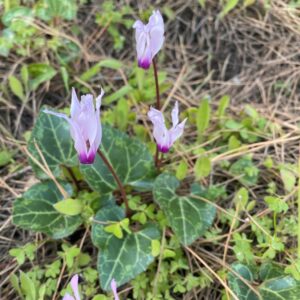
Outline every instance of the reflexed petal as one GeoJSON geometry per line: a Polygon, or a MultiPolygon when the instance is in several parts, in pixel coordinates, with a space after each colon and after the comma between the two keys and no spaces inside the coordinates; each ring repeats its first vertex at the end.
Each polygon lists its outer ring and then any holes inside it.
{"type": "Polygon", "coordinates": [[[75,300],[74,297],[73,298],[70,294],[66,293],[62,300],[75,300]]]}
{"type": "Polygon", "coordinates": [[[152,59],[153,59],[155,55],[159,52],[163,45],[164,39],[164,32],[162,28],[157,26],[155,27],[153,27],[150,31],[150,43],[151,55],[152,59]]]}
{"type": "Polygon", "coordinates": [[[44,109],[43,112],[49,114],[62,118],[67,119],[65,120],[69,120],[68,116],[62,113],[54,112],[50,110],[46,109],[44,109]]]}
{"type": "Polygon", "coordinates": [[[162,123],[164,124],[165,122],[163,114],[158,110],[152,107],[150,107],[150,109],[148,113],[148,116],[152,123],[154,124],[160,122],[158,123],[162,123]]]}
{"type": "Polygon", "coordinates": [[[71,280],[71,286],[76,300],[80,300],[80,297],[78,287],[78,276],[77,274],[73,276],[71,280]]]}
{"type": "Polygon", "coordinates": [[[72,88],[72,92],[71,105],[71,109],[69,110],[71,110],[70,114],[71,112],[71,117],[72,119],[76,119],[79,115],[81,110],[81,108],[78,98],[76,94],[76,92],[74,88],[72,88]]]}
{"type": "Polygon", "coordinates": [[[96,110],[99,112],[101,105],[102,98],[105,93],[103,89],[101,87],[101,91],[100,94],[96,99],[96,110]]]}
{"type": "Polygon", "coordinates": [[[139,58],[140,60],[143,56],[146,50],[147,46],[147,36],[145,32],[143,31],[138,31],[137,29],[136,34],[136,48],[138,60],[139,58]]]}
{"type": "MultiPolygon", "coordinates": [[[[87,155],[87,149],[86,142],[78,125],[78,124],[73,121],[69,119],[70,128],[70,132],[72,137],[74,141],[74,146],[77,152],[79,157],[86,157],[87,155]]],[[[82,163],[82,161],[80,158],[80,162],[82,163]]]]}
{"type": "Polygon", "coordinates": [[[177,102],[176,100],[175,105],[173,109],[171,114],[172,118],[173,127],[174,127],[178,124],[179,120],[178,115],[179,115],[178,100],[177,102]]]}
{"type": "Polygon", "coordinates": [[[119,298],[117,292],[117,284],[115,280],[116,279],[112,279],[111,284],[111,288],[115,299],[113,300],[119,300],[119,298]]]}
{"type": "Polygon", "coordinates": [[[162,28],[164,32],[164,23],[161,13],[160,14],[159,10],[155,10],[157,11],[153,11],[151,17],[150,15],[148,26],[152,27],[153,26],[158,26],[162,27],[162,28]]]}
{"type": "Polygon", "coordinates": [[[170,140],[170,145],[174,145],[173,144],[183,133],[185,124],[187,120],[187,118],[175,127],[173,127],[169,130],[170,140]]]}
{"type": "Polygon", "coordinates": [[[169,133],[164,123],[161,123],[159,122],[154,124],[153,132],[153,136],[159,148],[163,149],[165,148],[169,148],[170,144],[170,140],[169,133]]]}
{"type": "Polygon", "coordinates": [[[144,27],[144,25],[142,21],[139,20],[135,21],[135,22],[132,27],[137,30],[142,30],[144,27]]]}

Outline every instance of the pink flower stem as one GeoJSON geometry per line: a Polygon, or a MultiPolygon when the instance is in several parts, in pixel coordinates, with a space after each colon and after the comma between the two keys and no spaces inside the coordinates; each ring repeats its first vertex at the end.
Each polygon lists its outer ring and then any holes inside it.
{"type": "Polygon", "coordinates": [[[98,154],[101,158],[110,171],[114,178],[118,186],[121,193],[126,210],[126,216],[129,216],[130,214],[130,209],[128,204],[128,200],[126,196],[126,193],[124,187],[121,182],[115,171],[110,163],[102,152],[101,152],[99,148],[97,151],[98,154]]]}
{"type": "MultiPolygon", "coordinates": [[[[153,65],[154,77],[155,81],[156,93],[156,109],[159,110],[160,110],[160,96],[159,89],[158,76],[156,62],[155,58],[154,57],[152,61],[153,65]]],[[[155,165],[158,171],[159,171],[159,151],[157,146],[156,148],[155,159],[155,165]]]]}
{"type": "Polygon", "coordinates": [[[159,110],[160,110],[160,95],[159,91],[158,74],[157,70],[156,61],[154,57],[152,61],[153,65],[154,75],[155,80],[156,92],[156,109],[159,110]]]}

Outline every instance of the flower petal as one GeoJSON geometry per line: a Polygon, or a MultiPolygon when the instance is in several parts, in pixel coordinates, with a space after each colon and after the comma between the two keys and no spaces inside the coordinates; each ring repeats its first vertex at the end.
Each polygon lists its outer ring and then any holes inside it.
{"type": "Polygon", "coordinates": [[[74,297],[67,293],[66,293],[63,298],[62,300],[75,300],[74,297]]]}
{"type": "Polygon", "coordinates": [[[76,92],[74,88],[72,88],[72,93],[71,104],[70,115],[71,113],[71,118],[75,120],[79,115],[81,110],[81,108],[80,103],[76,94],[76,92]]]}
{"type": "Polygon", "coordinates": [[[69,119],[67,115],[62,113],[54,112],[50,110],[46,109],[44,109],[43,112],[49,114],[62,118],[66,119],[68,121],[69,119]]]}
{"type": "Polygon", "coordinates": [[[183,134],[185,124],[187,120],[187,118],[186,118],[179,124],[175,127],[173,127],[169,130],[170,142],[170,146],[172,146],[175,141],[183,134]]]}
{"type": "Polygon", "coordinates": [[[115,280],[116,279],[112,279],[111,284],[111,288],[115,299],[113,300],[119,300],[119,298],[117,292],[117,284],[115,280]]]}
{"type": "Polygon", "coordinates": [[[172,118],[173,127],[174,127],[178,124],[179,120],[178,115],[179,115],[178,100],[177,102],[176,100],[175,105],[173,109],[171,114],[172,118]]]}
{"type": "Polygon", "coordinates": [[[165,123],[163,115],[160,111],[151,107],[149,113],[148,111],[148,116],[151,121],[153,124],[153,136],[157,144],[160,151],[162,152],[166,152],[169,151],[165,149],[169,148],[169,146],[170,140],[168,131],[165,125],[165,123]]]}
{"type": "Polygon", "coordinates": [[[77,274],[73,276],[71,280],[71,286],[76,300],[80,300],[80,297],[78,287],[78,281],[79,277],[77,274]]]}
{"type": "Polygon", "coordinates": [[[160,123],[164,124],[165,122],[163,114],[158,110],[152,107],[150,107],[150,109],[148,113],[148,116],[151,121],[154,125],[156,123],[160,123]]]}

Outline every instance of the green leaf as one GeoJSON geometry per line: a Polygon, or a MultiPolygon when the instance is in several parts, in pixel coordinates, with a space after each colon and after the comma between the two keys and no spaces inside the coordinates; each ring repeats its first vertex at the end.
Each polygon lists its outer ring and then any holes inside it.
{"type": "MultiPolygon", "coordinates": [[[[204,233],[211,225],[214,219],[216,212],[215,207],[198,199],[193,198],[186,196],[177,196],[176,191],[180,184],[176,177],[166,173],[164,173],[156,178],[153,190],[154,198],[164,212],[170,226],[183,245],[189,245],[204,233]]],[[[199,195],[195,185],[191,187],[194,194],[199,195]]]]}
{"type": "Polygon", "coordinates": [[[14,21],[17,19],[21,19],[25,17],[30,19],[33,14],[33,10],[28,7],[20,6],[19,7],[15,7],[11,9],[8,10],[2,17],[2,23],[7,27],[9,27],[12,23],[14,21]]]}
{"type": "Polygon", "coordinates": [[[286,212],[288,209],[289,208],[287,203],[283,200],[277,197],[270,196],[266,196],[264,199],[268,206],[270,210],[274,211],[276,213],[286,212]]]}
{"type": "Polygon", "coordinates": [[[188,164],[183,160],[182,159],[176,169],[176,177],[178,180],[182,180],[186,177],[188,170],[188,164]]]}
{"type": "Polygon", "coordinates": [[[230,101],[230,97],[227,95],[225,95],[220,99],[217,113],[218,120],[219,119],[221,120],[224,116],[227,108],[228,108],[230,101]]]}
{"type": "Polygon", "coordinates": [[[78,215],[82,212],[83,206],[82,202],[78,199],[73,199],[69,198],[58,202],[53,205],[56,210],[61,213],[69,216],[73,216],[78,215]]]}
{"type": "Polygon", "coordinates": [[[239,1],[240,0],[227,0],[225,6],[223,8],[221,14],[220,12],[220,17],[222,18],[226,15],[232,10],[236,7],[239,1]]]}
{"type": "MultiPolygon", "coordinates": [[[[148,174],[152,171],[153,165],[153,160],[152,156],[145,145],[135,138],[131,138],[127,135],[106,125],[107,126],[103,126],[102,141],[100,148],[102,152],[109,161],[123,184],[124,185],[130,184],[142,179],[147,178],[148,174]]],[[[80,168],[85,179],[90,186],[94,191],[98,191],[102,193],[106,193],[114,190],[118,187],[114,178],[101,158],[97,154],[95,161],[92,165],[80,165],[80,168]]]]}
{"type": "MultiPolygon", "coordinates": [[[[260,300],[256,294],[237,276],[233,273],[230,272],[228,275],[228,280],[229,286],[236,295],[239,300],[260,300]]],[[[254,275],[253,275],[251,270],[247,266],[240,263],[235,263],[230,267],[243,278],[251,284],[254,280],[254,275]]]]}
{"type": "Polygon", "coordinates": [[[241,143],[239,139],[234,135],[230,136],[230,137],[228,141],[228,148],[229,150],[233,150],[239,148],[241,145],[241,143]]]}
{"type": "Polygon", "coordinates": [[[160,234],[156,226],[152,224],[148,224],[140,231],[129,234],[125,232],[123,239],[119,239],[105,231],[105,225],[98,222],[118,222],[125,218],[124,210],[118,206],[111,206],[109,207],[105,207],[97,212],[92,228],[92,238],[94,245],[99,248],[98,261],[98,268],[100,276],[100,282],[102,289],[109,290],[111,281],[114,278],[119,286],[123,285],[145,270],[154,259],[151,253],[152,251],[152,240],[156,240],[160,238],[160,234]]]}
{"type": "MultiPolygon", "coordinates": [[[[56,239],[66,237],[75,231],[82,222],[81,218],[78,216],[68,216],[60,214],[54,209],[53,205],[64,198],[53,181],[46,181],[34,185],[22,195],[22,197],[16,199],[13,204],[13,222],[14,224],[23,228],[38,232],[42,232],[47,234],[56,239]]],[[[61,186],[70,194],[72,193],[71,185],[61,182],[61,186]]]]}
{"type": "Polygon", "coordinates": [[[21,265],[25,262],[25,254],[24,249],[20,248],[13,248],[9,250],[9,253],[11,256],[16,258],[18,264],[21,265]]]}
{"type": "Polygon", "coordinates": [[[130,113],[129,108],[128,101],[125,99],[123,98],[119,100],[115,109],[115,122],[117,126],[120,130],[125,131],[127,127],[128,121],[129,111],[130,113]]]}
{"type": "Polygon", "coordinates": [[[284,187],[287,192],[291,192],[295,186],[296,181],[296,177],[293,172],[283,167],[281,169],[280,167],[280,172],[281,178],[284,184],[284,187]]]}
{"type": "Polygon", "coordinates": [[[265,262],[267,263],[263,263],[260,267],[259,274],[260,279],[264,281],[270,279],[281,276],[283,275],[284,271],[280,266],[278,266],[271,262],[265,262]]]}
{"type": "Polygon", "coordinates": [[[248,195],[248,190],[243,187],[238,190],[234,197],[234,201],[236,205],[242,205],[240,206],[244,209],[246,206],[248,202],[249,194],[248,195]]]}
{"type": "Polygon", "coordinates": [[[123,238],[123,232],[121,226],[119,222],[113,224],[106,226],[105,225],[104,231],[110,233],[111,233],[118,238],[121,239],[123,238]]]}
{"type": "Polygon", "coordinates": [[[20,272],[20,277],[21,289],[25,296],[26,296],[26,300],[36,300],[36,291],[34,283],[29,277],[29,276],[21,271],[20,272]]]}
{"type": "Polygon", "coordinates": [[[157,256],[160,254],[161,249],[161,245],[159,240],[152,240],[151,243],[151,250],[152,256],[156,257],[157,256]]]}
{"type": "Polygon", "coordinates": [[[209,125],[210,120],[211,110],[208,99],[203,99],[198,109],[197,114],[197,128],[198,134],[199,136],[203,135],[203,134],[208,127],[209,125]]]}
{"type": "Polygon", "coordinates": [[[259,289],[261,295],[264,300],[297,300],[299,299],[300,289],[300,282],[295,280],[290,276],[281,276],[283,277],[274,278],[263,282],[259,289]]]}
{"type": "Polygon", "coordinates": [[[231,174],[238,177],[237,179],[243,184],[247,186],[255,185],[257,183],[259,172],[258,168],[256,167],[252,161],[251,157],[245,156],[240,159],[231,165],[230,170],[229,170],[231,174]]]}
{"type": "Polygon", "coordinates": [[[0,167],[7,165],[11,160],[13,156],[13,153],[10,152],[6,150],[2,150],[1,152],[0,150],[0,167]]]}
{"type": "Polygon", "coordinates": [[[37,89],[39,85],[50,80],[55,76],[57,72],[54,68],[47,64],[41,63],[35,63],[28,65],[28,70],[30,78],[31,78],[29,82],[29,89],[33,91],[37,89]]]}
{"type": "Polygon", "coordinates": [[[110,95],[104,98],[104,104],[108,105],[117,100],[122,98],[123,97],[127,95],[132,91],[132,87],[129,85],[125,85],[127,86],[124,86],[117,91],[110,95]]]}
{"type": "Polygon", "coordinates": [[[27,65],[23,64],[25,65],[22,65],[20,75],[21,73],[21,78],[24,85],[26,91],[28,90],[29,76],[28,68],[27,65]]]}
{"type": "Polygon", "coordinates": [[[22,84],[15,76],[11,75],[8,79],[9,79],[9,84],[10,88],[14,94],[15,95],[22,101],[24,102],[25,101],[25,97],[22,84]]]}
{"type": "Polygon", "coordinates": [[[211,170],[211,162],[209,158],[210,157],[204,156],[200,156],[196,161],[194,168],[195,175],[197,180],[202,179],[200,178],[206,177],[210,174],[211,170]]]}
{"type": "Polygon", "coordinates": [[[15,274],[11,274],[9,278],[10,280],[10,282],[12,286],[17,292],[18,294],[21,298],[22,299],[23,299],[23,295],[19,284],[19,280],[17,276],[15,274]]]}
{"type": "Polygon", "coordinates": [[[100,67],[104,67],[117,70],[121,68],[123,65],[122,61],[114,59],[107,59],[100,61],[99,65],[100,67]]]}
{"type": "MultiPolygon", "coordinates": [[[[65,165],[71,167],[76,166],[78,163],[77,155],[74,147],[74,143],[70,135],[70,131],[69,124],[63,119],[43,112],[44,106],[39,113],[35,126],[34,125],[28,145],[29,152],[43,165],[42,160],[35,146],[35,142],[36,142],[43,155],[48,166],[56,178],[62,174],[61,165],[65,165]]],[[[33,160],[29,160],[38,178],[47,178],[47,176],[33,160]]]]}

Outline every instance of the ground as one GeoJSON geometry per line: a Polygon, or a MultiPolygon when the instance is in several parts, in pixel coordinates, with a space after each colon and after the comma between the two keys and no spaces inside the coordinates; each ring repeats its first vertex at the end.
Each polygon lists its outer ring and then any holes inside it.
{"type": "MultiPolygon", "coordinates": [[[[158,70],[167,73],[161,98],[165,109],[175,101],[179,101],[182,112],[192,120],[183,138],[167,160],[175,171],[180,161],[186,161],[189,169],[184,181],[187,185],[195,178],[195,162],[203,153],[194,150],[201,148],[209,155],[213,166],[209,176],[198,178],[203,185],[213,184],[226,187],[227,196],[215,203],[218,213],[213,225],[213,230],[184,250],[191,273],[197,274],[201,268],[214,282],[179,294],[174,293],[176,299],[221,299],[222,295],[228,295],[228,280],[225,275],[234,261],[245,262],[247,258],[238,257],[238,239],[245,241],[246,237],[252,241],[249,257],[259,263],[263,260],[272,259],[272,255],[265,251],[257,233],[259,227],[267,235],[275,236],[277,231],[284,249],[274,247],[274,260],[283,267],[287,267],[296,257],[296,223],[297,209],[296,202],[297,188],[294,181],[289,187],[289,179],[296,181],[299,150],[299,84],[300,8],[297,3],[278,0],[268,1],[256,1],[247,7],[240,4],[221,19],[222,5],[217,1],[206,1],[204,8],[198,1],[175,0],[152,3],[153,7],[161,10],[165,19],[165,46],[158,56],[158,70]],[[208,99],[212,112],[209,125],[200,139],[197,129],[197,121],[192,119],[192,107],[198,108],[204,99],[208,99]],[[245,167],[237,167],[236,171],[229,167],[247,154],[251,154],[251,165],[260,175],[253,185],[238,180],[245,167]],[[235,203],[236,187],[246,187],[249,194],[249,200],[255,201],[255,208],[240,212],[235,203]],[[277,216],[272,207],[263,201],[275,184],[275,194],[288,204],[288,211],[279,209],[277,216]],[[225,119],[232,122],[222,127],[217,112],[221,98],[228,94],[230,101],[225,119]],[[257,139],[238,137],[239,126],[251,118],[251,134],[255,132],[257,139]],[[229,139],[228,132],[238,140],[238,146],[233,145],[229,151],[219,151],[229,139]],[[238,221],[231,221],[233,216],[239,216],[238,221]],[[263,119],[264,125],[258,124],[263,119]],[[274,217],[276,225],[272,224],[274,217]]],[[[141,17],[145,10],[152,10],[148,1],[119,1],[113,10],[104,7],[102,1],[85,1],[78,8],[77,17],[69,21],[57,15],[50,21],[34,19],[35,34],[16,42],[7,56],[1,58],[0,91],[0,139],[4,162],[0,168],[0,251],[1,299],[16,299],[16,292],[11,286],[9,276],[21,270],[26,271],[35,265],[45,266],[54,260],[61,245],[61,241],[49,241],[46,236],[21,229],[12,224],[12,202],[37,181],[29,164],[26,149],[27,134],[31,130],[42,104],[62,109],[70,104],[69,85],[96,95],[102,85],[108,96],[133,83],[132,70],[136,63],[134,36],[133,30],[126,23],[141,17]],[[22,79],[22,65],[42,62],[50,64],[55,73],[52,77],[41,81],[36,88],[25,90],[23,100],[9,87],[11,75],[22,79]],[[39,245],[35,259],[20,266],[8,250],[36,241],[39,245]],[[101,68],[85,73],[91,67],[108,58],[115,58],[123,63],[122,69],[101,68]],[[33,39],[41,39],[42,46],[33,46],[33,39]],[[60,44],[62,39],[65,44],[72,43],[73,49],[60,44]],[[123,11],[121,17],[113,15],[113,11],[123,11]]],[[[94,267],[96,252],[92,248],[88,230],[81,229],[65,241],[78,245],[91,255],[94,267]]],[[[138,117],[138,122],[144,125],[151,99],[132,106],[138,117]]],[[[68,274],[61,270],[53,299],[60,299],[59,292],[67,282],[68,274]]],[[[123,289],[122,295],[129,297],[132,289],[130,284],[123,289]]],[[[115,100],[104,104],[103,111],[115,106],[115,100]]],[[[134,128],[128,123],[127,132],[133,134],[134,128]]],[[[132,94],[124,94],[125,99],[132,101],[132,94]]],[[[8,27],[2,19],[2,27],[8,27]]],[[[258,286],[259,279],[252,286],[258,286]]]]}

